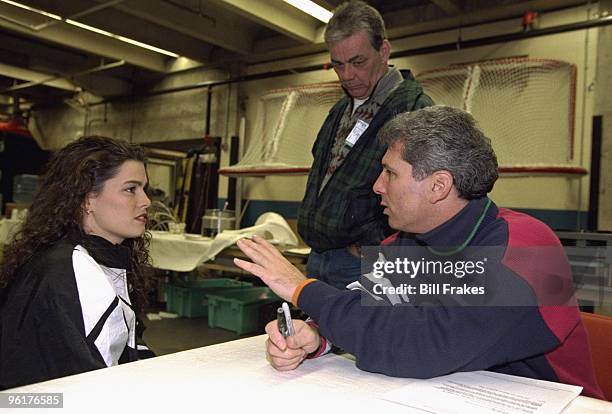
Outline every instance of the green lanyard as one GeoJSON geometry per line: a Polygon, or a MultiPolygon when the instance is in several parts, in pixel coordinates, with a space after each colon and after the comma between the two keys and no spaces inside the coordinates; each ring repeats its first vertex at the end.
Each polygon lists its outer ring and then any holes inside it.
{"type": "Polygon", "coordinates": [[[450,251],[446,252],[436,250],[428,246],[427,248],[430,252],[440,256],[449,256],[457,253],[463,250],[471,241],[475,235],[483,220],[491,204],[491,199],[488,199],[487,203],[483,211],[474,226],[470,233],[466,239],[461,245],[454,249],[450,251]]]}

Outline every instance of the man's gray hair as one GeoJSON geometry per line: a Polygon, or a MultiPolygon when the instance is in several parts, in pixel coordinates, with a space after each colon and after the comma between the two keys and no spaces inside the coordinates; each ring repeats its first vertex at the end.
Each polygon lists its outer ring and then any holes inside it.
{"type": "Polygon", "coordinates": [[[432,106],[413,112],[399,114],[386,124],[380,131],[378,136],[380,141],[390,147],[395,144],[401,145],[403,159],[412,166],[414,179],[420,180],[437,171],[446,170],[453,176],[454,184],[462,198],[471,199],[482,197],[491,191],[498,177],[496,156],[490,141],[478,127],[475,119],[471,114],[455,108],[444,106],[432,106]]]}
{"type": "Polygon", "coordinates": [[[341,4],[335,9],[332,17],[329,21],[326,27],[324,36],[325,42],[329,45],[347,38],[361,31],[365,31],[368,35],[370,43],[375,50],[379,50],[386,37],[385,25],[381,15],[377,10],[360,0],[352,0],[341,4]]]}

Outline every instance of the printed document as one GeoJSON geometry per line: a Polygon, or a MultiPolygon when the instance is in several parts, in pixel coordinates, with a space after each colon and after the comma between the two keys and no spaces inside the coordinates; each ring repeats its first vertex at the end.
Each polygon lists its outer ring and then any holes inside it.
{"type": "Polygon", "coordinates": [[[559,414],[582,391],[582,387],[514,376],[485,371],[458,373],[426,380],[419,380],[385,394],[380,398],[410,408],[409,412],[445,414],[465,413],[478,414],[559,414]]]}

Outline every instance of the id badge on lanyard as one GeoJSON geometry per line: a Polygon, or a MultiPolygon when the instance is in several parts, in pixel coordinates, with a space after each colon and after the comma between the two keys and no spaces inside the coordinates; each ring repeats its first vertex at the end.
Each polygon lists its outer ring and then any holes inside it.
{"type": "Polygon", "coordinates": [[[345,144],[350,148],[352,148],[361,136],[370,125],[366,122],[359,119],[345,140],[345,144]]]}

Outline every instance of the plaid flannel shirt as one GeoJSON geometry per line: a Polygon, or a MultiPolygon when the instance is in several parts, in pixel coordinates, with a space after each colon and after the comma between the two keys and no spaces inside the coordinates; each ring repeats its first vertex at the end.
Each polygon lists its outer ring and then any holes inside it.
{"type": "Polygon", "coordinates": [[[319,132],[312,150],[314,159],[308,179],[306,192],[298,213],[298,231],[306,243],[316,251],[340,248],[356,243],[363,245],[377,245],[391,232],[381,206],[379,196],[373,192],[372,186],[382,170],[381,160],[387,148],[378,142],[376,135],[379,129],[395,115],[433,105],[431,98],[424,93],[422,88],[409,71],[401,71],[405,79],[388,97],[356,144],[319,194],[319,190],[330,160],[331,151],[340,119],[351,98],[347,95],[334,105],[319,132]]]}

